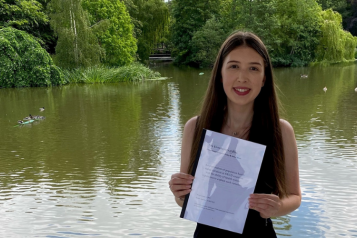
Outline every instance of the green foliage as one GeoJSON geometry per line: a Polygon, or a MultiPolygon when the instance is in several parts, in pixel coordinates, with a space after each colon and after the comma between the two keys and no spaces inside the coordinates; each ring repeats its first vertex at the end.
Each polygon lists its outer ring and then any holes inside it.
{"type": "Polygon", "coordinates": [[[232,22],[230,23],[226,23],[226,25],[230,25],[231,30],[243,29],[249,31],[253,32],[261,38],[264,42],[270,52],[270,53],[277,52],[280,47],[282,40],[277,33],[281,30],[281,23],[277,13],[278,9],[277,0],[256,1],[238,0],[232,0],[231,2],[232,6],[230,8],[229,16],[232,22]]]}
{"type": "Polygon", "coordinates": [[[278,40],[272,47],[274,50],[271,54],[273,64],[276,66],[301,66],[306,65],[315,59],[315,50],[319,42],[319,38],[321,33],[321,29],[322,19],[320,15],[321,7],[317,4],[315,0],[287,0],[285,1],[277,1],[277,13],[276,15],[280,22],[280,28],[275,30],[275,34],[278,40]]]}
{"type": "Polygon", "coordinates": [[[216,59],[218,51],[219,51],[220,47],[226,38],[228,33],[224,29],[224,25],[220,22],[214,17],[209,19],[206,23],[200,30],[196,31],[190,43],[190,48],[192,49],[192,53],[191,60],[196,63],[203,67],[212,67],[216,59]]]}
{"type": "Polygon", "coordinates": [[[233,6],[230,8],[236,10],[231,12],[231,18],[237,20],[235,25],[236,29],[245,29],[253,32],[261,38],[267,47],[274,66],[301,66],[306,65],[315,58],[314,51],[318,43],[322,18],[318,15],[322,8],[313,0],[286,0],[282,1],[276,0],[257,1],[241,0],[232,0],[233,6]]]}
{"type": "Polygon", "coordinates": [[[354,60],[355,58],[355,50],[357,46],[357,37],[352,36],[352,34],[346,31],[344,31],[344,49],[344,56],[343,54],[344,59],[348,61],[350,60],[354,60]]]}
{"type": "Polygon", "coordinates": [[[48,6],[50,12],[51,24],[55,31],[58,37],[58,40],[56,48],[56,54],[54,58],[55,63],[62,68],[68,68],[68,69],[80,67],[87,67],[99,64],[101,59],[104,58],[104,50],[100,47],[96,37],[89,26],[88,14],[83,9],[81,5],[81,0],[52,0],[48,6]]]}
{"type": "Polygon", "coordinates": [[[125,2],[128,8],[130,15],[135,21],[135,33],[138,40],[137,46],[138,44],[137,54],[140,61],[144,61],[148,60],[149,56],[153,49],[159,43],[165,41],[165,38],[168,33],[169,21],[169,13],[167,5],[163,0],[126,0],[125,2]]]}
{"type": "Polygon", "coordinates": [[[18,30],[11,27],[7,27],[0,30],[0,87],[19,87],[42,86],[60,85],[64,83],[63,79],[63,75],[58,67],[54,65],[50,56],[31,35],[23,31],[18,30]]]}
{"type": "Polygon", "coordinates": [[[323,19],[322,32],[319,45],[316,50],[317,57],[317,61],[324,63],[334,63],[341,62],[349,60],[354,60],[354,51],[357,45],[357,37],[354,37],[349,33],[342,30],[342,18],[340,14],[329,9],[321,13],[323,19]]]}
{"type": "Polygon", "coordinates": [[[192,53],[190,46],[190,42],[195,32],[201,28],[206,22],[209,19],[213,16],[218,15],[220,7],[220,0],[198,0],[194,1],[190,0],[172,0],[172,15],[173,19],[172,32],[172,41],[174,48],[172,53],[177,63],[188,63],[192,61],[190,57],[192,53]]]}
{"type": "Polygon", "coordinates": [[[120,66],[129,64],[134,61],[135,54],[137,50],[136,40],[133,36],[133,24],[124,3],[119,0],[99,0],[95,1],[91,0],[83,0],[82,7],[90,13],[90,21],[93,27],[97,27],[94,31],[101,45],[106,50],[106,58],[103,62],[108,65],[113,66],[120,66]]]}
{"type": "Polygon", "coordinates": [[[352,34],[356,36],[357,34],[357,30],[355,20],[357,17],[357,1],[355,0],[317,0],[318,3],[321,4],[323,10],[331,9],[334,11],[336,11],[341,14],[343,21],[342,19],[343,28],[348,31],[352,34]]]}
{"type": "MultiPolygon", "coordinates": [[[[205,61],[204,56],[209,53],[216,51],[218,42],[223,42],[223,40],[219,40],[219,36],[226,36],[234,30],[244,30],[251,31],[258,35],[264,42],[268,49],[274,66],[303,66],[314,60],[315,56],[314,52],[319,42],[319,37],[321,30],[322,19],[320,13],[322,8],[313,0],[287,0],[283,1],[275,0],[254,1],[246,0],[223,0],[218,8],[220,13],[216,18],[216,20],[209,23],[209,25],[197,30],[193,35],[195,38],[191,40],[189,46],[182,45],[183,50],[178,53],[178,57],[185,57],[186,61],[198,63],[202,66],[210,65],[214,57],[211,55],[205,61]],[[212,44],[212,50],[208,47],[212,44]],[[220,33],[213,33],[218,30],[220,33]],[[216,29],[211,31],[209,28],[216,29]]],[[[183,38],[182,36],[179,41],[183,38]]]]}
{"type": "Polygon", "coordinates": [[[97,66],[86,68],[80,68],[72,70],[68,70],[64,71],[65,78],[67,82],[74,83],[109,83],[133,81],[139,81],[147,79],[157,79],[161,77],[159,72],[155,72],[139,63],[134,63],[129,65],[115,68],[106,66],[97,66]]]}
{"type": "Polygon", "coordinates": [[[12,27],[26,32],[34,36],[37,41],[47,50],[51,52],[52,45],[54,44],[55,40],[54,34],[50,27],[48,16],[45,14],[42,4],[35,0],[0,0],[0,28],[5,27],[12,27]]]}
{"type": "Polygon", "coordinates": [[[323,10],[329,9],[330,8],[335,10],[345,8],[347,6],[348,2],[349,1],[343,0],[317,0],[317,1],[321,6],[323,10]]]}

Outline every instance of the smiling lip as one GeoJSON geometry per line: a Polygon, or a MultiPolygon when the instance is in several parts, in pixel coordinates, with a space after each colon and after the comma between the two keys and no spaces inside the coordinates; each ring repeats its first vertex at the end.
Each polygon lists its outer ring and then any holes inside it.
{"type": "Polygon", "coordinates": [[[250,91],[250,89],[245,87],[237,87],[233,88],[235,93],[239,95],[240,96],[242,96],[247,95],[250,91]]]}

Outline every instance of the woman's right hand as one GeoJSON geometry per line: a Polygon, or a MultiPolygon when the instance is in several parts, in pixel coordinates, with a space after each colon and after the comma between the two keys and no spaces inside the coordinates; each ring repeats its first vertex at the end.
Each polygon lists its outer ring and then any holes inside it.
{"type": "Polygon", "coordinates": [[[178,199],[183,200],[186,194],[190,193],[191,189],[191,186],[194,178],[192,175],[179,172],[181,173],[176,173],[171,176],[171,180],[169,182],[169,186],[172,193],[173,193],[175,197],[180,198],[178,199]]]}

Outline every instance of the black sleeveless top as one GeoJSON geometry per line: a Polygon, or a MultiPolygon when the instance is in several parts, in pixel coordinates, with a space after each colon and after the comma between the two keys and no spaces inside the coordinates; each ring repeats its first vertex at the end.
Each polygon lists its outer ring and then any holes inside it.
{"type": "MultiPolygon", "coordinates": [[[[194,234],[194,238],[218,237],[231,238],[241,237],[248,238],[255,238],[259,237],[270,238],[275,238],[277,237],[273,227],[271,219],[265,219],[260,216],[259,212],[250,209],[248,212],[247,218],[243,232],[243,234],[240,234],[217,228],[198,223],[194,234]]],[[[270,194],[274,192],[275,184],[274,167],[273,160],[271,154],[272,145],[267,145],[266,152],[263,159],[262,164],[254,193],[261,193],[270,194]]]]}

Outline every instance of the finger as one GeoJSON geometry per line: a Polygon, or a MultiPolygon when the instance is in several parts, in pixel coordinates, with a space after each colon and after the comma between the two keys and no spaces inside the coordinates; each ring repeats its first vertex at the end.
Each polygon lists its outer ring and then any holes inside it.
{"type": "Polygon", "coordinates": [[[189,179],[193,180],[194,178],[192,175],[180,172],[180,173],[173,174],[171,177],[172,178],[178,178],[185,179],[189,179]]]}
{"type": "Polygon", "coordinates": [[[267,204],[258,204],[252,203],[248,206],[251,206],[249,207],[260,212],[268,210],[272,208],[273,208],[273,207],[267,204]]]}
{"type": "Polygon", "coordinates": [[[184,190],[176,192],[174,194],[175,197],[181,197],[186,195],[191,192],[191,189],[186,189],[188,190],[184,190]]]}
{"type": "Polygon", "coordinates": [[[193,180],[189,179],[184,179],[173,177],[175,178],[173,178],[167,183],[171,186],[175,184],[192,184],[193,180]]]}
{"type": "Polygon", "coordinates": [[[277,195],[273,194],[250,194],[250,198],[259,199],[266,198],[274,200],[278,200],[280,199],[277,195]]]}
{"type": "Polygon", "coordinates": [[[269,213],[269,211],[262,209],[258,207],[251,207],[249,208],[258,212],[259,212],[260,216],[263,218],[270,218],[271,216],[269,213]]]}
{"type": "Polygon", "coordinates": [[[268,219],[266,218],[270,218],[270,216],[269,215],[264,213],[265,212],[260,212],[260,216],[263,218],[268,219]]]}
{"type": "Polygon", "coordinates": [[[184,190],[191,189],[191,185],[173,185],[170,187],[171,191],[176,191],[174,192],[184,190]]]}
{"type": "Polygon", "coordinates": [[[265,218],[269,218],[270,217],[275,216],[275,215],[277,211],[277,207],[272,207],[266,204],[251,204],[250,203],[249,208],[255,210],[260,213],[261,217],[265,218]]]}
{"type": "Polygon", "coordinates": [[[254,199],[250,198],[249,201],[250,204],[264,204],[268,205],[272,207],[277,207],[279,205],[279,201],[277,201],[265,198],[261,199],[254,199]]]}
{"type": "Polygon", "coordinates": [[[191,179],[186,179],[178,178],[174,177],[176,178],[172,178],[169,183],[171,186],[177,184],[192,184],[193,180],[191,179]]]}

